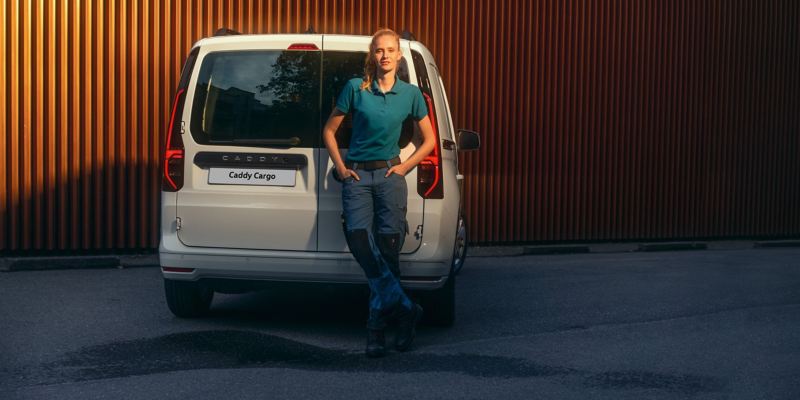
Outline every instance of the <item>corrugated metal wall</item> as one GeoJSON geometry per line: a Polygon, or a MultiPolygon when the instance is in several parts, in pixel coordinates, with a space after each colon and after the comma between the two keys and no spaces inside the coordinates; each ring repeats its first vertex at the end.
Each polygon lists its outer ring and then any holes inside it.
{"type": "Polygon", "coordinates": [[[777,237],[800,236],[800,140],[799,7],[797,1],[695,0],[403,1],[268,1],[4,0],[0,9],[0,153],[3,157],[0,178],[0,250],[7,252],[156,248],[160,149],[180,65],[193,42],[223,26],[247,33],[303,32],[310,26],[324,33],[370,34],[379,26],[410,30],[433,51],[442,69],[457,126],[480,130],[484,139],[482,152],[462,156],[471,239],[477,242],[510,242],[729,237],[777,237]]]}

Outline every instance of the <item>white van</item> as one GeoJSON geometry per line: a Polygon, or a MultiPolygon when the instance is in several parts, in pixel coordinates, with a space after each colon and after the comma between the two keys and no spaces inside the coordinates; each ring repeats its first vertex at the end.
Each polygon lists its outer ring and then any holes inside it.
{"type": "MultiPolygon", "coordinates": [[[[169,309],[179,317],[199,316],[208,311],[214,292],[235,293],[258,289],[260,283],[273,281],[365,283],[364,273],[349,252],[342,229],[341,184],[336,179],[335,168],[322,141],[322,128],[345,82],[362,74],[370,37],[314,34],[242,35],[222,29],[215,37],[203,39],[194,44],[183,69],[172,109],[164,153],[159,256],[169,309]]],[[[461,208],[462,176],[458,172],[457,151],[478,149],[479,137],[475,132],[454,130],[442,79],[430,52],[420,43],[405,35],[400,45],[404,56],[397,77],[420,87],[427,102],[437,140],[437,148],[405,177],[409,188],[407,220],[410,228],[401,252],[401,285],[417,294],[426,311],[428,322],[443,325],[453,324],[455,277],[466,257],[466,227],[461,208]]],[[[407,121],[400,139],[401,159],[409,157],[422,140],[413,123],[407,121]]],[[[348,115],[336,135],[344,156],[348,147],[351,124],[348,115]]]]}

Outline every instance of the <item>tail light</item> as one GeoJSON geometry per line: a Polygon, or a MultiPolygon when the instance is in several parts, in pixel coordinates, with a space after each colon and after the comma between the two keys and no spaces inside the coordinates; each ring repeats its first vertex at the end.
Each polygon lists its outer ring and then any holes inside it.
{"type": "Polygon", "coordinates": [[[417,166],[417,191],[424,199],[443,199],[443,174],[441,166],[441,153],[437,122],[435,109],[431,98],[427,93],[423,92],[431,122],[435,139],[435,146],[432,152],[423,159],[417,166]]]}
{"type": "Polygon", "coordinates": [[[175,121],[177,117],[182,114],[185,94],[185,89],[183,88],[178,90],[173,104],[166,141],[164,160],[164,175],[162,181],[162,190],[168,192],[176,192],[181,189],[183,185],[184,157],[184,147],[181,135],[181,128],[179,123],[176,127],[175,121]]]}
{"type": "Polygon", "coordinates": [[[166,136],[166,143],[164,151],[163,166],[162,190],[168,192],[177,192],[183,187],[184,181],[184,146],[182,138],[183,129],[181,121],[189,79],[200,49],[199,47],[195,47],[190,53],[183,67],[176,95],[173,103],[168,130],[166,136]]]}
{"type": "Polygon", "coordinates": [[[288,49],[289,50],[314,51],[316,51],[320,50],[316,44],[310,43],[296,43],[289,46],[288,49]]]}

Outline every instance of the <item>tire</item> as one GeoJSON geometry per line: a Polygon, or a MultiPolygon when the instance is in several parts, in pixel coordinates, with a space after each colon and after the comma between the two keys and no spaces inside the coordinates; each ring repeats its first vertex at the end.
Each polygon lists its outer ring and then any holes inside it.
{"type": "Polygon", "coordinates": [[[466,259],[468,247],[467,240],[468,239],[467,232],[467,223],[463,214],[460,214],[459,216],[454,247],[454,252],[452,266],[453,275],[456,275],[460,272],[466,259]]]}
{"type": "Polygon", "coordinates": [[[201,317],[207,314],[214,294],[213,290],[203,287],[196,282],[192,282],[164,279],[165,294],[168,306],[170,310],[175,316],[183,318],[201,317]]]}
{"type": "Polygon", "coordinates": [[[426,324],[433,326],[446,327],[452,327],[455,321],[455,274],[451,273],[445,285],[441,288],[433,291],[421,293],[420,299],[424,310],[423,318],[426,324]]]}

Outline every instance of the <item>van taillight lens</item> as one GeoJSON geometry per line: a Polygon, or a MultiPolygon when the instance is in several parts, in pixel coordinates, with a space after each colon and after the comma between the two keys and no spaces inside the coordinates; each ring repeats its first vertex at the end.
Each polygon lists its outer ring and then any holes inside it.
{"type": "Polygon", "coordinates": [[[183,178],[184,162],[184,147],[181,135],[181,128],[179,124],[176,127],[176,118],[182,114],[185,94],[185,89],[179,89],[176,95],[172,109],[169,126],[167,134],[164,159],[164,173],[162,181],[162,191],[175,192],[181,189],[184,182],[183,178]]]}
{"type": "Polygon", "coordinates": [[[441,152],[435,108],[431,98],[428,94],[423,92],[435,138],[435,146],[432,152],[421,161],[417,167],[417,191],[424,199],[443,199],[443,174],[441,166],[441,152]]]}

